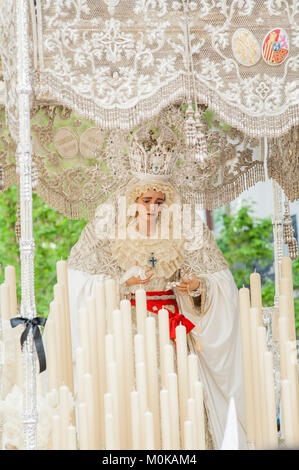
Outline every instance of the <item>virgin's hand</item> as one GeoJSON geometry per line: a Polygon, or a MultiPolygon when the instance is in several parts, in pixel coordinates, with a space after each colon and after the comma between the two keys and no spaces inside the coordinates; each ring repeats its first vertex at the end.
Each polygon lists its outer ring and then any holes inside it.
{"type": "MultiPolygon", "coordinates": [[[[143,280],[138,276],[139,277],[133,276],[126,281],[126,285],[129,286],[140,284],[144,284],[144,285],[148,284],[150,280],[154,273],[152,272],[146,277],[147,278],[143,280]]],[[[149,269],[147,269],[146,272],[147,273],[151,270],[149,269]]]]}
{"type": "Polygon", "coordinates": [[[190,279],[182,278],[179,285],[178,283],[175,287],[180,295],[185,295],[189,294],[190,291],[196,290],[198,289],[200,285],[200,281],[196,279],[190,279]]]}

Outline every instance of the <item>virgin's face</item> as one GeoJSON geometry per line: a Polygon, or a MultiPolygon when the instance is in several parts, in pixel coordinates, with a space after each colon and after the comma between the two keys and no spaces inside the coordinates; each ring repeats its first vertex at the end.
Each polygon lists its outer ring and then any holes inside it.
{"type": "Polygon", "coordinates": [[[140,196],[137,200],[137,204],[142,206],[138,212],[141,219],[148,221],[154,221],[157,217],[162,208],[162,206],[165,200],[165,195],[162,191],[148,190],[140,196]]]}

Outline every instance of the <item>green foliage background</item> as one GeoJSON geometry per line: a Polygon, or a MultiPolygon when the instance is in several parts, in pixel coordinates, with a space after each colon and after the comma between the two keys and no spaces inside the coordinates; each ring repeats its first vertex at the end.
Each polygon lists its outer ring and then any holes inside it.
{"type": "MultiPolygon", "coordinates": [[[[253,216],[253,206],[248,204],[243,204],[241,208],[234,214],[227,213],[225,209],[222,208],[215,212],[215,221],[222,227],[216,239],[218,245],[228,262],[238,288],[244,286],[249,287],[249,276],[255,269],[261,273],[262,281],[262,294],[263,306],[272,306],[274,302],[275,288],[274,281],[267,273],[268,269],[273,263],[272,222],[270,218],[258,218],[253,216]]],[[[293,262],[293,284],[295,296],[299,289],[299,258],[293,262]]],[[[297,335],[299,332],[299,298],[295,298],[295,316],[297,335]]]]}
{"type": "MultiPolygon", "coordinates": [[[[37,311],[39,315],[47,316],[49,309],[49,304],[53,297],[53,286],[57,282],[56,275],[56,261],[67,258],[71,248],[79,237],[82,230],[86,224],[86,220],[69,220],[58,212],[53,210],[35,194],[33,196],[33,216],[35,247],[35,291],[37,311]]],[[[20,301],[20,270],[19,247],[16,241],[15,232],[17,193],[17,186],[13,186],[0,195],[0,262],[3,268],[8,265],[13,265],[16,269],[18,298],[20,301]]],[[[4,268],[0,276],[0,283],[3,282],[4,274],[4,268]]]]}
{"type": "MultiPolygon", "coordinates": [[[[223,208],[215,212],[216,219],[222,228],[216,240],[229,264],[238,288],[249,285],[249,277],[254,268],[262,269],[273,262],[272,225],[270,218],[260,219],[253,217],[253,208],[244,204],[236,214],[228,214],[223,208]]],[[[35,286],[37,310],[39,315],[47,316],[50,302],[53,298],[53,287],[56,282],[56,261],[67,258],[71,248],[78,239],[87,221],[83,219],[74,221],[68,219],[59,213],[53,210],[34,193],[33,198],[33,215],[35,248],[35,286]]],[[[17,187],[13,186],[0,195],[0,262],[3,268],[8,265],[12,265],[16,267],[18,297],[20,301],[20,271],[19,248],[15,236],[17,193],[17,187]]],[[[265,278],[263,286],[263,306],[273,305],[274,293],[274,282],[269,278],[265,278]]],[[[299,289],[299,258],[293,263],[294,289],[299,289]]],[[[296,318],[296,325],[299,329],[299,297],[295,300],[296,318]]],[[[4,281],[4,268],[0,275],[0,283],[4,281]]]]}

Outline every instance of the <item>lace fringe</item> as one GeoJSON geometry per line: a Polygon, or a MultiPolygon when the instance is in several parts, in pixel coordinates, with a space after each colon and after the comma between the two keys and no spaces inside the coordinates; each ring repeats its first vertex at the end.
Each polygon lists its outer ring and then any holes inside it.
{"type": "MultiPolygon", "coordinates": [[[[172,104],[186,101],[186,92],[188,88],[187,77],[181,76],[175,80],[165,85],[148,97],[141,101],[133,100],[129,108],[123,109],[114,107],[110,109],[103,108],[90,98],[82,97],[64,83],[51,76],[49,72],[40,72],[35,81],[35,91],[37,100],[43,100],[47,97],[56,100],[61,104],[70,108],[86,119],[92,120],[98,125],[107,129],[130,129],[153,117],[166,107],[172,104]]],[[[197,97],[199,102],[206,105],[217,114],[220,119],[251,137],[278,137],[284,134],[293,126],[299,124],[299,113],[298,106],[289,106],[283,114],[250,116],[234,104],[227,103],[214,91],[197,81],[196,85],[197,97]]]]}
{"type": "Polygon", "coordinates": [[[44,200],[52,209],[56,210],[68,218],[74,220],[82,219],[91,220],[95,213],[97,206],[102,202],[102,198],[100,196],[99,200],[87,201],[69,201],[66,196],[60,193],[56,192],[54,188],[49,187],[46,183],[39,181],[36,189],[35,190],[36,194],[44,200]]]}
{"type": "Polygon", "coordinates": [[[293,202],[299,198],[299,179],[291,181],[286,178],[285,173],[277,171],[273,171],[272,167],[268,167],[268,174],[269,178],[272,178],[282,187],[285,194],[290,201],[293,202]]]}
{"type": "Polygon", "coordinates": [[[16,169],[15,164],[10,164],[1,168],[2,173],[2,177],[0,183],[0,194],[6,190],[12,185],[17,183],[18,179],[18,177],[16,173],[16,169]]]}
{"type": "MultiPolygon", "coordinates": [[[[258,162],[246,172],[240,175],[232,182],[224,186],[219,186],[211,193],[192,194],[187,189],[182,191],[182,196],[185,201],[198,204],[202,209],[215,209],[224,205],[230,202],[236,198],[244,191],[261,181],[265,181],[265,170],[262,162],[258,162]]],[[[35,192],[52,208],[70,219],[75,220],[83,218],[90,220],[93,218],[97,207],[102,201],[102,195],[93,200],[83,201],[70,201],[66,195],[55,191],[55,188],[50,187],[45,180],[39,179],[35,192]]],[[[15,164],[4,167],[4,187],[0,189],[0,193],[5,190],[13,184],[17,183],[18,178],[15,172],[15,164]]],[[[299,184],[297,181],[294,185],[285,187],[286,182],[283,178],[280,180],[279,176],[275,175],[277,182],[282,185],[289,199],[292,200],[292,196],[299,193],[299,184]]]]}
{"type": "Polygon", "coordinates": [[[240,174],[234,181],[223,186],[218,186],[214,191],[197,194],[193,194],[186,189],[182,194],[184,199],[188,202],[199,204],[199,208],[213,210],[227,204],[239,196],[244,191],[261,181],[265,181],[265,171],[263,162],[256,162],[253,166],[244,173],[240,174]]]}

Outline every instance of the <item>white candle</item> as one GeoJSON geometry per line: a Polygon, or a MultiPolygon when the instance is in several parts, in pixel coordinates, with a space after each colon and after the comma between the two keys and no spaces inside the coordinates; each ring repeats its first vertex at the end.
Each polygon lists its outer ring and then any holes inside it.
{"type": "Polygon", "coordinates": [[[291,385],[289,380],[285,379],[281,381],[282,403],[282,414],[284,437],[285,443],[288,448],[292,448],[296,443],[294,437],[294,420],[292,406],[292,402],[291,385]]]}
{"type": "Polygon", "coordinates": [[[128,417],[128,412],[125,400],[125,380],[124,376],[125,370],[124,354],[123,335],[123,331],[121,314],[121,310],[116,309],[112,313],[113,332],[115,340],[115,354],[117,366],[118,380],[118,385],[121,392],[118,396],[119,402],[119,416],[120,448],[125,450],[128,446],[126,425],[128,417]]]}
{"type": "Polygon", "coordinates": [[[99,360],[98,362],[99,354],[98,348],[97,327],[96,329],[97,321],[97,317],[95,297],[88,296],[86,301],[87,309],[87,319],[89,326],[89,342],[90,350],[91,368],[92,380],[94,403],[94,412],[95,434],[94,439],[96,448],[101,448],[100,439],[100,396],[99,385],[100,381],[99,374],[99,360]]]}
{"type": "Polygon", "coordinates": [[[193,450],[194,448],[192,423],[190,420],[186,420],[184,423],[184,450],[193,450]]]}
{"type": "MultiPolygon", "coordinates": [[[[281,277],[280,282],[284,282],[285,279],[286,281],[286,292],[279,292],[282,294],[286,293],[286,295],[289,295],[291,302],[291,308],[293,311],[293,315],[294,313],[293,292],[293,285],[292,266],[292,262],[290,258],[291,257],[282,257],[281,266],[281,277]]],[[[297,338],[292,338],[290,339],[294,340],[297,338]]]]}
{"type": "Polygon", "coordinates": [[[198,381],[198,359],[196,355],[194,354],[189,354],[187,359],[188,363],[188,369],[189,389],[189,397],[194,398],[194,391],[193,384],[198,381]]]}
{"type": "Polygon", "coordinates": [[[178,382],[176,373],[172,372],[167,375],[167,388],[168,392],[169,408],[171,411],[170,415],[171,441],[171,445],[170,449],[179,450],[180,448],[180,442],[179,419],[179,411],[178,388],[178,382]]]}
{"type": "Polygon", "coordinates": [[[287,377],[290,382],[292,409],[294,425],[294,443],[299,444],[299,422],[298,384],[297,356],[296,341],[285,341],[286,363],[287,377]]]}
{"type": "Polygon", "coordinates": [[[141,334],[136,334],[134,337],[134,345],[135,357],[135,361],[136,363],[141,362],[145,362],[145,355],[144,336],[141,334]]]}
{"type": "Polygon", "coordinates": [[[157,357],[156,330],[156,319],[153,317],[147,317],[145,323],[145,334],[146,356],[146,361],[148,393],[148,401],[149,409],[153,412],[154,425],[155,433],[154,431],[155,441],[155,448],[160,450],[160,427],[159,394],[158,369],[157,357]]]}
{"type": "Polygon", "coordinates": [[[289,315],[289,307],[288,296],[283,294],[282,293],[279,297],[279,318],[284,317],[287,319],[288,319],[289,315]]]}
{"type": "Polygon", "coordinates": [[[95,290],[96,310],[96,326],[97,332],[98,354],[99,380],[99,397],[100,415],[99,419],[100,431],[100,443],[102,449],[105,445],[104,414],[104,405],[103,398],[106,388],[106,375],[105,352],[106,317],[105,296],[104,282],[97,282],[95,290]]]}
{"type": "Polygon", "coordinates": [[[295,314],[294,313],[294,304],[292,284],[292,280],[291,280],[287,278],[281,278],[280,281],[280,295],[282,296],[286,296],[287,298],[287,304],[284,308],[284,310],[283,314],[288,318],[289,330],[289,336],[291,340],[296,340],[295,314]]]}
{"type": "Polygon", "coordinates": [[[80,347],[76,349],[76,375],[77,391],[77,395],[78,403],[83,403],[85,399],[84,394],[84,388],[83,377],[85,373],[87,373],[85,366],[84,348],[80,347]]]}
{"type": "Polygon", "coordinates": [[[167,377],[169,373],[175,372],[174,371],[174,362],[173,351],[173,347],[171,344],[167,344],[165,345],[164,346],[164,355],[163,353],[164,359],[164,367],[165,377],[167,377]]]}
{"type": "Polygon", "coordinates": [[[187,413],[188,419],[192,424],[192,429],[193,445],[194,450],[196,447],[196,442],[198,442],[198,439],[196,425],[196,410],[195,399],[193,398],[188,398],[187,403],[187,413]]]}
{"type": "Polygon", "coordinates": [[[79,428],[79,446],[80,450],[89,450],[89,433],[92,431],[89,429],[88,422],[88,414],[87,405],[86,403],[82,403],[78,406],[79,428]]]}
{"type": "Polygon", "coordinates": [[[105,333],[106,327],[106,320],[105,322],[106,314],[106,308],[105,289],[105,285],[103,281],[97,281],[95,291],[96,306],[97,312],[98,317],[100,317],[102,328],[103,326],[103,330],[105,333]]]}
{"type": "Polygon", "coordinates": [[[278,335],[279,337],[278,329],[278,325],[279,313],[276,309],[272,314],[272,331],[273,339],[274,341],[278,341],[278,335]]]}
{"type": "Polygon", "coordinates": [[[138,288],[140,289],[136,289],[135,295],[136,305],[136,313],[137,329],[137,333],[144,335],[145,331],[145,320],[147,316],[146,297],[146,293],[144,289],[142,288],[138,288]]]}
{"type": "Polygon", "coordinates": [[[81,308],[79,311],[80,331],[80,342],[81,348],[82,346],[84,350],[85,362],[85,367],[86,371],[90,373],[92,368],[91,365],[92,360],[91,359],[91,354],[90,347],[89,336],[88,317],[86,309],[81,308]]]}
{"type": "Polygon", "coordinates": [[[294,398],[295,408],[295,419],[294,417],[295,425],[295,439],[296,447],[298,447],[299,445],[299,393],[298,372],[297,353],[296,342],[294,341],[292,342],[293,348],[290,358],[291,368],[291,374],[292,379],[294,382],[293,387],[294,385],[295,400],[294,398]]]}
{"type": "Polygon", "coordinates": [[[264,354],[265,366],[265,395],[267,398],[266,402],[267,412],[267,416],[268,438],[266,448],[273,449],[277,448],[278,446],[277,424],[276,411],[275,395],[274,386],[273,363],[273,359],[272,352],[266,350],[264,354]]]}
{"type": "Polygon", "coordinates": [[[260,417],[261,421],[262,431],[263,446],[266,447],[269,439],[269,433],[267,415],[267,397],[265,394],[266,389],[265,378],[265,372],[264,355],[267,349],[266,338],[266,328],[260,325],[257,329],[258,351],[259,379],[260,377],[260,387],[261,393],[260,391],[261,410],[262,412],[260,417]]]}
{"type": "Polygon", "coordinates": [[[48,390],[51,391],[58,388],[57,379],[56,360],[57,362],[56,353],[56,335],[54,321],[51,315],[49,315],[45,328],[45,334],[44,334],[46,341],[45,340],[46,346],[46,354],[48,377],[48,390]]]}
{"type": "Polygon", "coordinates": [[[114,424],[113,415],[111,414],[105,414],[105,440],[106,444],[105,446],[107,450],[116,450],[117,448],[115,443],[114,424]]]}
{"type": "Polygon", "coordinates": [[[70,425],[67,429],[67,450],[77,450],[76,437],[76,429],[75,427],[70,425]]]}
{"type": "Polygon", "coordinates": [[[11,318],[17,316],[17,302],[16,281],[16,277],[15,268],[12,266],[6,266],[5,271],[5,282],[9,287],[10,309],[10,316],[11,318]]]}
{"type": "Polygon", "coordinates": [[[57,276],[57,280],[58,284],[62,286],[63,290],[63,296],[65,304],[64,308],[65,322],[65,340],[67,359],[67,384],[69,388],[72,393],[74,392],[73,375],[72,364],[72,349],[71,332],[70,317],[69,296],[68,279],[67,262],[63,260],[56,262],[57,276]]]}
{"type": "Polygon", "coordinates": [[[8,321],[11,317],[10,309],[10,297],[9,286],[7,282],[5,282],[0,286],[1,288],[1,315],[3,319],[7,319],[8,321]]]}
{"type": "Polygon", "coordinates": [[[89,325],[88,331],[89,333],[89,344],[91,365],[90,366],[90,371],[94,377],[94,379],[96,386],[96,390],[98,387],[98,367],[99,369],[98,361],[98,357],[99,353],[98,351],[97,332],[96,323],[97,321],[96,316],[96,311],[95,298],[88,296],[86,302],[87,309],[86,313],[87,315],[86,319],[89,325]]]}
{"type": "Polygon", "coordinates": [[[164,355],[164,346],[168,344],[169,344],[169,314],[167,310],[163,308],[161,309],[160,309],[158,313],[159,335],[160,360],[160,372],[161,376],[162,386],[165,387],[165,379],[164,362],[165,364],[164,355]]]}
{"type": "Polygon", "coordinates": [[[260,274],[255,272],[250,275],[250,289],[251,303],[251,307],[257,307],[259,311],[258,320],[259,325],[263,325],[262,314],[262,300],[261,285],[261,281],[260,274]]]}
{"type": "Polygon", "coordinates": [[[52,450],[59,450],[63,449],[62,445],[61,444],[61,435],[60,420],[60,416],[56,414],[52,416],[52,450]]]}
{"type": "Polygon", "coordinates": [[[288,296],[289,294],[289,279],[287,278],[283,278],[282,276],[279,281],[279,291],[280,295],[284,295],[288,296]]]}
{"type": "Polygon", "coordinates": [[[203,393],[202,382],[198,381],[193,384],[196,410],[197,435],[198,439],[197,444],[197,448],[201,450],[205,450],[205,423],[204,412],[203,393]]]}
{"type": "Polygon", "coordinates": [[[165,450],[169,450],[172,448],[171,441],[171,432],[170,415],[168,395],[168,391],[164,389],[163,388],[160,392],[161,414],[161,422],[162,444],[162,449],[165,450]]]}
{"type": "MultiPolygon", "coordinates": [[[[281,379],[283,379],[287,378],[286,350],[285,347],[286,343],[288,340],[288,322],[286,317],[281,315],[278,321],[279,335],[280,358],[280,373],[281,379]]],[[[281,305],[281,295],[280,297],[280,307],[281,305]]]]}
{"type": "MultiPolygon", "coordinates": [[[[23,384],[23,372],[22,361],[21,350],[20,339],[22,332],[21,333],[20,328],[20,324],[19,327],[14,328],[15,332],[14,333],[15,358],[15,382],[22,390],[23,384]]],[[[49,363],[48,356],[47,357],[47,363],[49,382],[50,385],[55,384],[55,369],[50,371],[48,367],[48,361],[49,363]]],[[[51,359],[51,362],[53,362],[53,359],[51,359]]],[[[54,356],[54,360],[55,362],[55,358],[54,356]]]]}
{"type": "Polygon", "coordinates": [[[254,393],[252,362],[252,354],[253,356],[251,341],[250,310],[249,289],[243,287],[239,291],[240,321],[242,340],[243,375],[244,385],[246,420],[246,430],[248,442],[254,442],[256,438],[255,433],[255,429],[256,425],[255,422],[254,393]]]}
{"type": "Polygon", "coordinates": [[[124,359],[126,366],[126,378],[128,393],[128,400],[134,385],[134,371],[133,348],[132,326],[131,307],[130,300],[124,299],[120,303],[120,307],[122,318],[123,331],[124,351],[124,359]]]}
{"type": "Polygon", "coordinates": [[[114,338],[112,334],[108,334],[106,335],[105,336],[105,350],[106,366],[106,368],[108,364],[112,362],[115,362],[114,340],[114,338]]]}
{"type": "Polygon", "coordinates": [[[154,440],[154,426],[153,415],[151,412],[147,411],[145,414],[145,449],[148,450],[153,450],[155,449],[154,440]]]}
{"type": "Polygon", "coordinates": [[[187,351],[186,330],[185,326],[181,325],[176,327],[176,334],[177,356],[178,379],[179,391],[180,415],[181,422],[185,421],[187,414],[186,406],[188,397],[188,380],[187,357],[187,351]]]}
{"type": "Polygon", "coordinates": [[[281,278],[287,279],[288,294],[289,302],[289,324],[290,336],[290,340],[296,340],[296,334],[295,321],[294,308],[293,289],[292,266],[292,262],[290,257],[282,257],[281,266],[281,278]]]}
{"type": "Polygon", "coordinates": [[[116,296],[116,284],[114,279],[108,279],[104,281],[105,290],[106,306],[107,328],[107,332],[110,333],[112,332],[112,311],[116,309],[117,309],[116,296]]]}
{"type": "MultiPolygon", "coordinates": [[[[57,390],[63,383],[63,366],[61,358],[62,356],[62,350],[63,332],[61,328],[60,319],[60,315],[59,304],[55,301],[50,302],[50,317],[53,320],[55,329],[55,341],[52,346],[52,348],[54,344],[55,349],[56,359],[56,366],[57,386],[57,390]]],[[[54,342],[54,337],[53,340],[54,342]]]]}
{"type": "Polygon", "coordinates": [[[95,421],[95,405],[93,383],[93,378],[91,374],[84,374],[83,378],[85,398],[85,402],[87,405],[88,427],[89,431],[89,436],[88,445],[90,450],[96,449],[95,421]]]}
{"type": "Polygon", "coordinates": [[[122,330],[123,342],[123,357],[125,366],[124,381],[124,398],[126,405],[127,410],[126,431],[128,446],[128,448],[132,448],[132,436],[131,429],[132,425],[131,418],[131,392],[134,387],[134,370],[133,347],[132,329],[131,308],[130,300],[124,299],[120,301],[120,308],[122,321],[122,325],[123,331],[122,330]]]}
{"type": "Polygon", "coordinates": [[[61,354],[60,358],[62,371],[62,384],[69,385],[69,379],[70,373],[68,369],[71,367],[72,363],[70,364],[68,363],[67,342],[66,314],[65,309],[65,295],[63,286],[56,284],[54,287],[54,300],[58,303],[59,315],[59,323],[63,338],[61,346],[61,354]]]}
{"type": "Polygon", "coordinates": [[[255,420],[256,427],[255,431],[256,439],[255,438],[257,448],[262,448],[263,444],[262,427],[262,421],[261,419],[262,413],[261,392],[262,394],[261,379],[259,369],[258,341],[257,338],[257,330],[259,323],[259,309],[254,307],[255,308],[250,308],[250,331],[251,341],[252,361],[252,365],[254,381],[253,385],[254,387],[254,408],[256,416],[256,422],[255,420]]]}
{"type": "Polygon", "coordinates": [[[139,392],[135,390],[134,389],[131,393],[131,411],[132,433],[132,449],[135,450],[140,450],[141,448],[141,436],[140,413],[139,392]]]}
{"type": "Polygon", "coordinates": [[[145,413],[148,407],[147,402],[147,389],[146,372],[145,363],[136,363],[136,386],[138,393],[139,391],[140,413],[142,446],[146,445],[145,444],[145,425],[144,421],[145,413]]]}
{"type": "Polygon", "coordinates": [[[70,415],[69,390],[67,386],[61,386],[59,389],[59,405],[60,427],[60,433],[61,439],[62,449],[67,449],[67,429],[69,425],[70,417],[70,415]]]}
{"type": "Polygon", "coordinates": [[[112,393],[109,392],[104,394],[104,410],[105,414],[113,414],[113,404],[112,393]]]}
{"type": "Polygon", "coordinates": [[[115,433],[114,436],[114,442],[117,449],[120,449],[121,443],[120,438],[121,440],[120,427],[120,420],[123,418],[120,416],[119,395],[121,392],[120,388],[119,390],[118,371],[117,362],[109,362],[107,365],[107,384],[108,392],[112,393],[113,409],[113,420],[115,433]]]}
{"type": "Polygon", "coordinates": [[[49,405],[50,406],[57,406],[58,402],[58,391],[53,389],[51,392],[47,392],[46,397],[47,395],[47,402],[49,405]]]}

